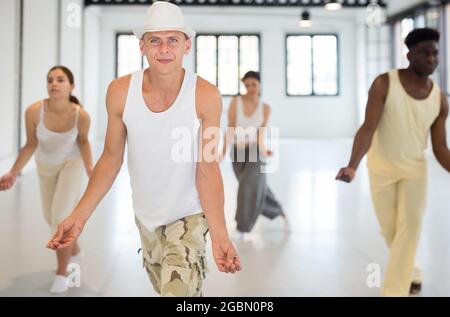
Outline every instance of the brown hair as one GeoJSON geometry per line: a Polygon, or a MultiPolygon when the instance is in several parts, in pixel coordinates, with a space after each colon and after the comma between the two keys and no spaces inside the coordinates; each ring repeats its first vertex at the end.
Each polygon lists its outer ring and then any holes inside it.
{"type": "MultiPolygon", "coordinates": [[[[73,74],[70,69],[67,68],[67,67],[60,65],[58,65],[53,67],[48,71],[47,78],[51,72],[58,69],[62,71],[67,77],[71,85],[72,84],[73,86],[74,82],[74,78],[73,74]]],[[[70,94],[69,97],[70,102],[72,102],[82,106],[82,105],[78,99],[78,98],[70,94]]]]}
{"type": "Polygon", "coordinates": [[[255,71],[248,71],[244,76],[242,79],[242,81],[246,81],[244,80],[251,78],[255,79],[259,82],[261,81],[260,78],[260,73],[255,71]]]}

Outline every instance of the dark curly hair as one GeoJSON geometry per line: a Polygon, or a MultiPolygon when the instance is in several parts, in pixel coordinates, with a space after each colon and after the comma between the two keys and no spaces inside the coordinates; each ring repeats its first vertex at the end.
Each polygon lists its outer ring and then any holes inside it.
{"type": "Polygon", "coordinates": [[[432,41],[439,42],[440,38],[440,34],[437,30],[430,28],[419,28],[421,29],[416,29],[410,32],[407,36],[405,40],[405,43],[409,50],[410,49],[414,47],[418,44],[425,41],[432,41]]]}

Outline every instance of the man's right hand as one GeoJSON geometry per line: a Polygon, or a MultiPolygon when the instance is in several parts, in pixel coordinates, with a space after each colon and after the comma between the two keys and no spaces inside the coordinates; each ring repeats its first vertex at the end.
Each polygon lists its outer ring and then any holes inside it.
{"type": "Polygon", "coordinates": [[[212,239],[212,246],[213,256],[219,271],[227,273],[236,273],[237,271],[241,271],[242,268],[240,258],[237,253],[232,243],[228,240],[221,242],[217,242],[212,239]]]}
{"type": "Polygon", "coordinates": [[[2,191],[9,190],[14,184],[17,177],[17,174],[12,172],[8,172],[8,173],[1,177],[0,180],[0,191],[2,191]]]}
{"type": "Polygon", "coordinates": [[[49,242],[46,247],[54,250],[59,250],[67,247],[73,244],[77,240],[81,233],[84,227],[85,222],[80,220],[76,215],[72,214],[63,221],[63,222],[59,224],[57,232],[49,242]]]}
{"type": "Polygon", "coordinates": [[[356,173],[356,171],[354,168],[348,167],[344,167],[346,168],[341,168],[335,179],[339,181],[342,181],[347,183],[351,183],[355,177],[356,173]]]}

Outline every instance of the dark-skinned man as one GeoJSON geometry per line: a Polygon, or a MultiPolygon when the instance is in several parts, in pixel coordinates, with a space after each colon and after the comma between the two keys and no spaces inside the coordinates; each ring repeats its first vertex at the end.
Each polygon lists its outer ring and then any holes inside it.
{"type": "Polygon", "coordinates": [[[433,151],[438,161],[446,170],[450,172],[450,152],[447,146],[445,123],[448,113],[448,101],[438,86],[430,78],[438,66],[439,44],[440,34],[436,30],[426,28],[413,30],[407,37],[405,43],[409,50],[408,55],[409,65],[407,69],[393,70],[376,78],[370,90],[366,111],[365,122],[356,134],[351,157],[348,166],[340,170],[335,179],[347,182],[351,182],[364,155],[368,153],[367,165],[369,170],[371,194],[374,207],[383,235],[389,248],[389,256],[382,291],[382,296],[406,296],[420,292],[422,282],[420,269],[415,266],[416,252],[421,233],[422,222],[426,204],[427,164],[425,152],[428,136],[431,132],[433,151]]]}

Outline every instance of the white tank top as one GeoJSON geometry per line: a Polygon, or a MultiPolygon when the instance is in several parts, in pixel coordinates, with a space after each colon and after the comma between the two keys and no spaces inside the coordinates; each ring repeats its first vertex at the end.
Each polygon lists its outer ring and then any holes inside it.
{"type": "Polygon", "coordinates": [[[38,146],[35,155],[35,160],[42,163],[50,165],[56,165],[61,164],[69,160],[79,157],[80,153],[77,141],[78,133],[78,122],[80,106],[77,107],[75,125],[71,130],[64,132],[57,132],[47,129],[44,123],[44,116],[45,112],[44,109],[45,105],[43,100],[40,109],[40,119],[36,129],[36,134],[38,141],[38,146]]]}
{"type": "Polygon", "coordinates": [[[243,101],[241,97],[238,97],[237,100],[236,119],[236,123],[234,143],[239,147],[245,146],[251,143],[257,143],[258,139],[258,128],[263,124],[264,120],[264,106],[262,101],[260,100],[254,113],[250,116],[245,115],[243,101]]]}
{"type": "Polygon", "coordinates": [[[144,70],[132,73],[123,118],[127,130],[128,156],[128,168],[131,182],[133,206],[136,215],[140,222],[149,230],[155,230],[158,226],[166,225],[179,219],[202,212],[196,185],[196,172],[198,155],[200,123],[196,111],[196,75],[185,70],[185,74],[181,88],[175,101],[167,110],[157,113],[152,111],[146,106],[142,92],[144,70]]]}

